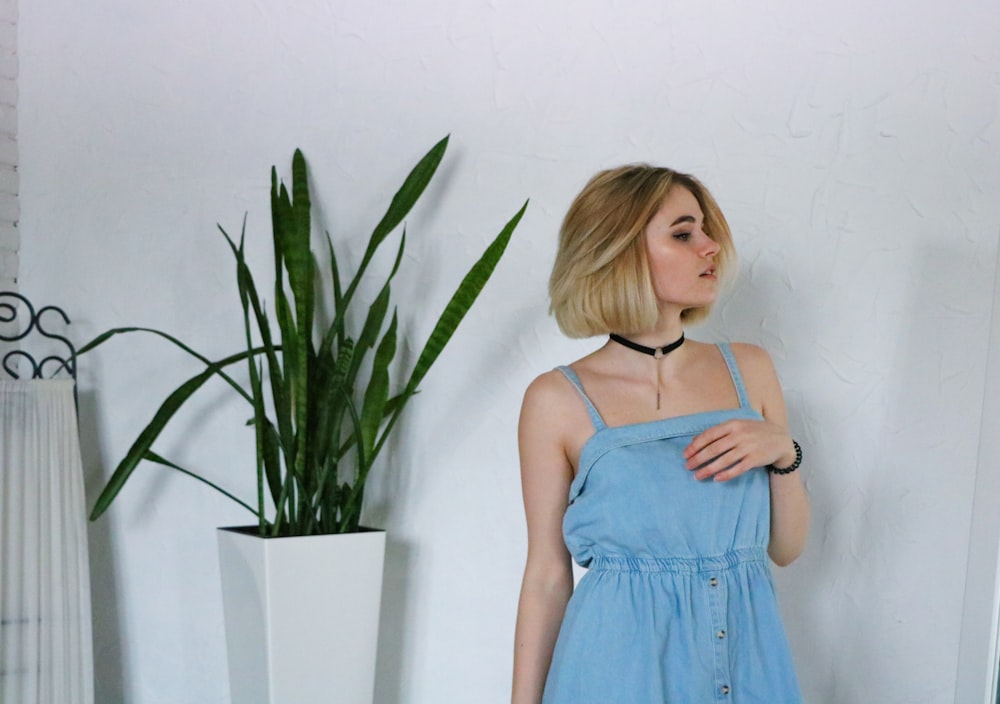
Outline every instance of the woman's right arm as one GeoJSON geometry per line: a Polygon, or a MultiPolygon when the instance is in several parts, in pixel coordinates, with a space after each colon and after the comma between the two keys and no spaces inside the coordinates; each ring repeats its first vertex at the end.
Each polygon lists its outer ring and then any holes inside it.
{"type": "Polygon", "coordinates": [[[568,494],[573,472],[566,450],[565,433],[561,427],[567,414],[558,402],[565,397],[564,382],[551,372],[536,379],[527,389],[522,407],[518,432],[522,487],[528,534],[528,551],[516,620],[512,704],[539,704],[565,608],[573,589],[573,579],[570,558],[562,536],[562,523],[568,500],[568,494]]]}

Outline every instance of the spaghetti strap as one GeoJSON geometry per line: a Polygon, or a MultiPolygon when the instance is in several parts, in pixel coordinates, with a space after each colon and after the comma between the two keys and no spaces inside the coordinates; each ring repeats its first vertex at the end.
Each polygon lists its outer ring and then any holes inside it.
{"type": "Polygon", "coordinates": [[[750,409],[751,407],[745,385],[729,343],[719,343],[718,346],[723,356],[731,376],[732,380],[737,392],[741,408],[750,409]]]}
{"type": "Polygon", "coordinates": [[[587,395],[578,376],[573,369],[566,365],[557,367],[557,368],[570,382],[576,389],[585,403],[592,422],[596,430],[601,430],[605,428],[606,424],[594,405],[587,395]]]}

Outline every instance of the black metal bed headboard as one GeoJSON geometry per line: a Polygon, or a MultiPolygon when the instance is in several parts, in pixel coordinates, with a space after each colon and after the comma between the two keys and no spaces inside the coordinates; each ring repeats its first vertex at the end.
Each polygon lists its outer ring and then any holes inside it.
{"type": "Polygon", "coordinates": [[[34,330],[38,333],[33,340],[41,337],[49,339],[65,347],[65,352],[60,347],[57,353],[51,353],[38,359],[30,352],[20,348],[7,351],[2,358],[2,370],[15,379],[22,377],[18,372],[19,365],[26,362],[31,368],[31,379],[53,378],[61,371],[66,371],[75,381],[76,377],[76,350],[69,339],[46,328],[43,322],[43,316],[49,315],[45,320],[51,320],[54,314],[61,316],[64,325],[70,325],[70,320],[63,310],[55,306],[46,306],[37,310],[25,296],[13,291],[0,291],[0,342],[19,342],[26,339],[34,330]],[[8,326],[21,331],[13,335],[6,334],[8,326]],[[19,313],[23,310],[26,314],[24,319],[19,319],[19,313]]]}

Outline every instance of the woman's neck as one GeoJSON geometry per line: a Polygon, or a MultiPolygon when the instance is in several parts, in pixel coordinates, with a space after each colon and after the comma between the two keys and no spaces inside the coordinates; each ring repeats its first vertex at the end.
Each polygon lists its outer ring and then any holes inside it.
{"type": "Polygon", "coordinates": [[[655,327],[649,330],[636,333],[624,333],[618,330],[614,332],[635,343],[650,348],[661,348],[674,342],[680,338],[684,332],[683,326],[679,314],[667,317],[662,315],[655,327]]]}

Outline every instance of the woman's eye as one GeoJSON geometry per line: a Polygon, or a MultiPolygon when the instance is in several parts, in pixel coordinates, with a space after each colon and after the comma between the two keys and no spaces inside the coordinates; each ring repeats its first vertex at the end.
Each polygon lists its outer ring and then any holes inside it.
{"type": "Polygon", "coordinates": [[[687,232],[680,232],[673,235],[674,238],[681,241],[687,241],[690,239],[691,233],[687,232]]]}

